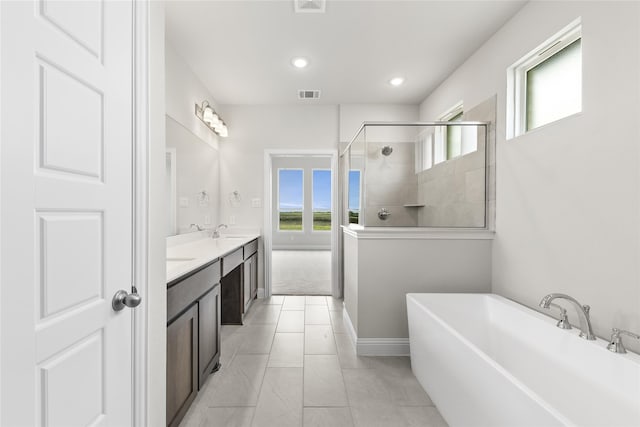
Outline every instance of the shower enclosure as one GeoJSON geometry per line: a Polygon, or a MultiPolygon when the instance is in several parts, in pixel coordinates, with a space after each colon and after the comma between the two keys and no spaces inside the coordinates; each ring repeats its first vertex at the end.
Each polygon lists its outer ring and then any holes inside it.
{"type": "Polygon", "coordinates": [[[493,184],[493,133],[490,121],[449,121],[445,122],[364,122],[355,136],[341,154],[343,202],[342,225],[356,224],[366,227],[431,227],[454,228],[489,228],[494,198],[493,184]]]}

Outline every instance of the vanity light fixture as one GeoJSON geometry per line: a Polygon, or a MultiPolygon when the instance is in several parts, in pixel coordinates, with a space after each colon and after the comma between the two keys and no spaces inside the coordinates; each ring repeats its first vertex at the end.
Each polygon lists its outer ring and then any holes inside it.
{"type": "Polygon", "coordinates": [[[406,80],[402,77],[395,77],[388,81],[393,86],[397,86],[395,87],[402,85],[405,81],[406,80]]]}
{"type": "Polygon", "coordinates": [[[208,128],[221,137],[226,138],[228,135],[228,130],[226,125],[209,103],[208,101],[204,100],[201,105],[195,104],[195,114],[208,128]]]}

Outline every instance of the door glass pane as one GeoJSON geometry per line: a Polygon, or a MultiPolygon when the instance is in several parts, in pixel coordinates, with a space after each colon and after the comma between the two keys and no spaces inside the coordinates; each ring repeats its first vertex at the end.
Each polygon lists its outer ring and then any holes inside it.
{"type": "Polygon", "coordinates": [[[304,198],[303,185],[303,170],[299,169],[279,169],[278,174],[278,189],[279,201],[278,205],[279,215],[279,230],[285,230],[302,231],[303,227],[303,202],[304,198]]]}
{"type": "Polygon", "coordinates": [[[360,205],[360,187],[361,189],[360,170],[350,170],[349,175],[349,191],[348,195],[349,197],[348,203],[349,221],[347,222],[357,224],[359,223],[360,205]]]}
{"type": "Polygon", "coordinates": [[[581,38],[574,42],[531,69],[526,74],[526,129],[530,130],[543,125],[581,111],[582,66],[581,61],[581,38]]]}
{"type": "Polygon", "coordinates": [[[312,182],[313,186],[313,198],[312,202],[313,216],[313,231],[331,230],[331,170],[313,170],[312,182]]]}

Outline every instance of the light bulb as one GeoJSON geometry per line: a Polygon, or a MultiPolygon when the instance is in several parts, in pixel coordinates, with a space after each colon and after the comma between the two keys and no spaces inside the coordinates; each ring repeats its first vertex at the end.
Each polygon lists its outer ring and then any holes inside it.
{"type": "Polygon", "coordinates": [[[394,77],[388,82],[392,85],[395,86],[399,86],[403,84],[405,80],[403,77],[394,77]]]}
{"type": "Polygon", "coordinates": [[[297,68],[305,68],[308,64],[308,60],[305,58],[301,57],[297,57],[292,60],[292,64],[297,68]]]}

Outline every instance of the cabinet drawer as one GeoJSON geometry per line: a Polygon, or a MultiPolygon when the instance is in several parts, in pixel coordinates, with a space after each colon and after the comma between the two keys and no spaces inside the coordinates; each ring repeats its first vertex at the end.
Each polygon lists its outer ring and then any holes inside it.
{"type": "Polygon", "coordinates": [[[222,258],[222,276],[226,276],[230,272],[243,262],[244,258],[243,257],[243,248],[240,248],[235,251],[227,255],[222,258]]]}
{"type": "Polygon", "coordinates": [[[220,282],[220,262],[216,261],[208,266],[185,278],[167,289],[167,320],[171,321],[176,315],[180,313],[216,284],[220,282]]]}
{"type": "Polygon", "coordinates": [[[246,260],[252,255],[257,252],[258,248],[258,239],[256,239],[244,245],[244,259],[246,260]]]}

